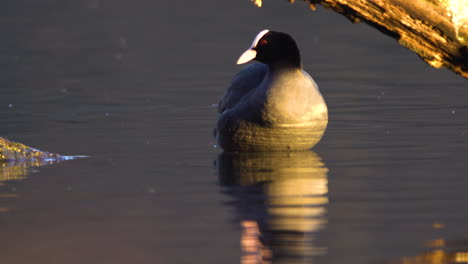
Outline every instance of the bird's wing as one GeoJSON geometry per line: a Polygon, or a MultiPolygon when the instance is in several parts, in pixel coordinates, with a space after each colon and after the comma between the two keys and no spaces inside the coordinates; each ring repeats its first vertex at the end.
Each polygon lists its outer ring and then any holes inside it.
{"type": "Polygon", "coordinates": [[[261,83],[265,77],[268,70],[268,66],[262,63],[256,63],[248,66],[242,69],[239,73],[235,75],[230,85],[221,99],[218,105],[218,113],[222,113],[226,110],[231,108],[235,106],[247,95],[252,91],[256,89],[261,83]]]}

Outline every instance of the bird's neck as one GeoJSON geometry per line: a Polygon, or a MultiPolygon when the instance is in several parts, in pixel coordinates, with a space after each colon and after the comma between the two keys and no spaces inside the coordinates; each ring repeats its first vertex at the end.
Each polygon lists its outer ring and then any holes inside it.
{"type": "Polygon", "coordinates": [[[282,62],[278,62],[274,64],[269,64],[268,66],[270,70],[271,73],[275,73],[292,72],[298,72],[302,71],[302,64],[295,64],[284,61],[282,62]]]}
{"type": "Polygon", "coordinates": [[[274,63],[268,64],[269,67],[272,72],[292,71],[301,71],[302,69],[302,64],[299,57],[299,59],[295,59],[285,60],[278,61],[274,63]]]}

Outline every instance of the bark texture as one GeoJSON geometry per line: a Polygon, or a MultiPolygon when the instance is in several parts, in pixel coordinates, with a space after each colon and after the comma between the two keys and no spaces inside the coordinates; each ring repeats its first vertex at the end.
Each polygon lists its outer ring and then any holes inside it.
{"type": "MultiPolygon", "coordinates": [[[[304,0],[310,4],[311,9],[315,10],[316,3],[344,15],[353,22],[364,22],[376,28],[382,32],[398,40],[398,42],[415,52],[430,65],[437,68],[445,67],[468,79],[468,0],[304,0]]],[[[261,6],[261,0],[251,0],[257,5],[261,6]]]]}

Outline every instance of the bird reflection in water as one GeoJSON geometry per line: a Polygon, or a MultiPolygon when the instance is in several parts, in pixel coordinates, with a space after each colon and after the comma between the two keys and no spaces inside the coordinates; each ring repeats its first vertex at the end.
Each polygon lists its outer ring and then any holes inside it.
{"type": "Polygon", "coordinates": [[[274,263],[309,263],[313,257],[325,253],[327,248],[316,244],[317,232],[325,228],[327,221],[326,217],[328,200],[327,174],[328,170],[317,154],[311,151],[298,152],[244,153],[223,153],[218,157],[217,168],[221,184],[224,188],[223,192],[229,195],[234,199],[228,203],[236,209],[236,222],[240,223],[242,231],[240,240],[242,253],[241,264],[274,263]]]}

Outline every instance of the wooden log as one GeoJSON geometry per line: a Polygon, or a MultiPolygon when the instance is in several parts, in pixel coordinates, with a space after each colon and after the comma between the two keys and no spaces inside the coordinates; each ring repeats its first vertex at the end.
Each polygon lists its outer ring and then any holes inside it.
{"type": "MultiPolygon", "coordinates": [[[[446,67],[468,79],[468,0],[344,0],[304,0],[310,3],[311,9],[315,10],[315,5],[318,4],[344,15],[353,22],[364,22],[376,28],[382,32],[398,40],[398,42],[415,52],[430,65],[437,68],[446,67]]],[[[257,6],[261,0],[252,0],[257,6]]]]}

